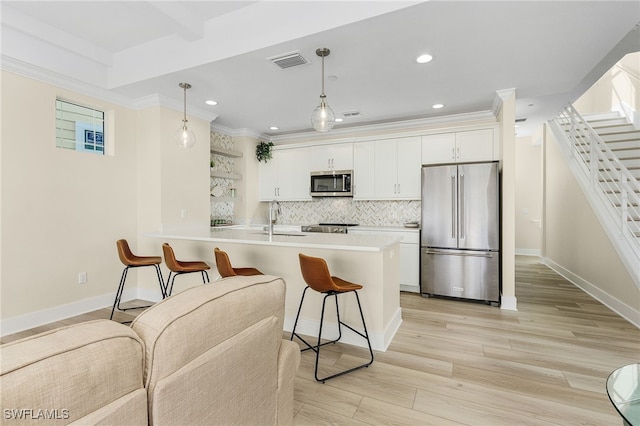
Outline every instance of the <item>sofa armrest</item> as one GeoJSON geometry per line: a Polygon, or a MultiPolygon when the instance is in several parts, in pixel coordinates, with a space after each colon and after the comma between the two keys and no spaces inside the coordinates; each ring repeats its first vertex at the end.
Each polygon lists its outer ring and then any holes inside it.
{"type": "Polygon", "coordinates": [[[301,358],[299,345],[288,340],[282,339],[278,356],[278,380],[277,411],[277,425],[289,425],[293,423],[294,382],[301,358]]]}
{"type": "Polygon", "coordinates": [[[131,425],[147,425],[146,395],[143,386],[144,343],[129,327],[109,320],[97,320],[59,328],[0,346],[0,399],[3,418],[0,422],[10,424],[40,423],[44,420],[55,420],[58,425],[77,421],[81,424],[105,424],[111,421],[115,424],[124,419],[113,413],[127,413],[126,422],[131,425]]]}

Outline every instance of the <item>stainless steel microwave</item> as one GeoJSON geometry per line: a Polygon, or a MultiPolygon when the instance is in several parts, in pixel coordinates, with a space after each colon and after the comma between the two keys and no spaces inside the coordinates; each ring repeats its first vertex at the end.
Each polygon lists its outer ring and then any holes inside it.
{"type": "Polygon", "coordinates": [[[310,195],[313,197],[348,197],[353,196],[352,187],[352,176],[353,172],[350,170],[338,170],[335,171],[311,172],[310,181],[310,195]]]}

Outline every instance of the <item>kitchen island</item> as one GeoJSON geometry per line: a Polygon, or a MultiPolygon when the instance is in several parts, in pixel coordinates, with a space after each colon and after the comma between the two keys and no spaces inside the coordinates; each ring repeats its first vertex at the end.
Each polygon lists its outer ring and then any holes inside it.
{"type": "MultiPolygon", "coordinates": [[[[399,301],[399,242],[398,238],[367,235],[305,233],[293,231],[276,231],[271,235],[260,228],[222,228],[215,228],[166,231],[144,235],[155,245],[164,242],[171,244],[180,260],[204,260],[212,266],[212,274],[216,276],[213,250],[216,246],[227,252],[233,265],[237,267],[254,267],[266,274],[282,277],[287,284],[284,327],[285,331],[292,330],[302,293],[306,285],[301,275],[298,257],[299,253],[323,258],[327,261],[331,274],[365,286],[359,293],[372,346],[376,350],[385,351],[402,322],[399,301]]],[[[311,291],[307,294],[298,324],[299,333],[311,336],[317,336],[323,295],[311,291]]],[[[354,295],[340,295],[340,317],[361,330],[359,314],[354,295]]],[[[335,320],[335,304],[327,303],[323,336],[337,338],[337,324],[335,320]]],[[[192,285],[198,285],[198,273],[177,278],[174,292],[192,285]]],[[[342,342],[366,347],[366,341],[343,327],[342,342]]]]}

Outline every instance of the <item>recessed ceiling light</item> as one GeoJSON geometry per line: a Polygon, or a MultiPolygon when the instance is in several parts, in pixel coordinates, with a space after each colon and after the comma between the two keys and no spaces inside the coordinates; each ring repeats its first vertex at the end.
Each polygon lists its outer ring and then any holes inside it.
{"type": "Polygon", "coordinates": [[[435,104],[431,107],[434,109],[440,109],[444,107],[444,104],[435,104]]]}
{"type": "Polygon", "coordinates": [[[430,62],[433,58],[431,55],[427,54],[422,54],[416,58],[416,62],[421,64],[430,62]]]}
{"type": "Polygon", "coordinates": [[[335,122],[343,122],[343,118],[335,118],[335,122]]]}
{"type": "Polygon", "coordinates": [[[270,126],[269,129],[272,130],[279,130],[279,127],[275,126],[270,126]]]}
{"type": "Polygon", "coordinates": [[[204,102],[208,105],[214,106],[218,104],[218,102],[213,100],[208,100],[204,102]]]}

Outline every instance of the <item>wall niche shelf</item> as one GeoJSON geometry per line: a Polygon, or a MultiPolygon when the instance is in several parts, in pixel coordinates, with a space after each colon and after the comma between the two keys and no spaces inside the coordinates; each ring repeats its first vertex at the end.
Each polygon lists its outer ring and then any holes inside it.
{"type": "Polygon", "coordinates": [[[210,170],[210,175],[211,177],[227,179],[236,180],[238,180],[242,179],[242,175],[235,173],[226,173],[214,170],[210,170]]]}
{"type": "Polygon", "coordinates": [[[228,157],[238,158],[242,158],[243,156],[243,152],[228,149],[219,147],[211,147],[210,150],[211,153],[228,157]]]}

